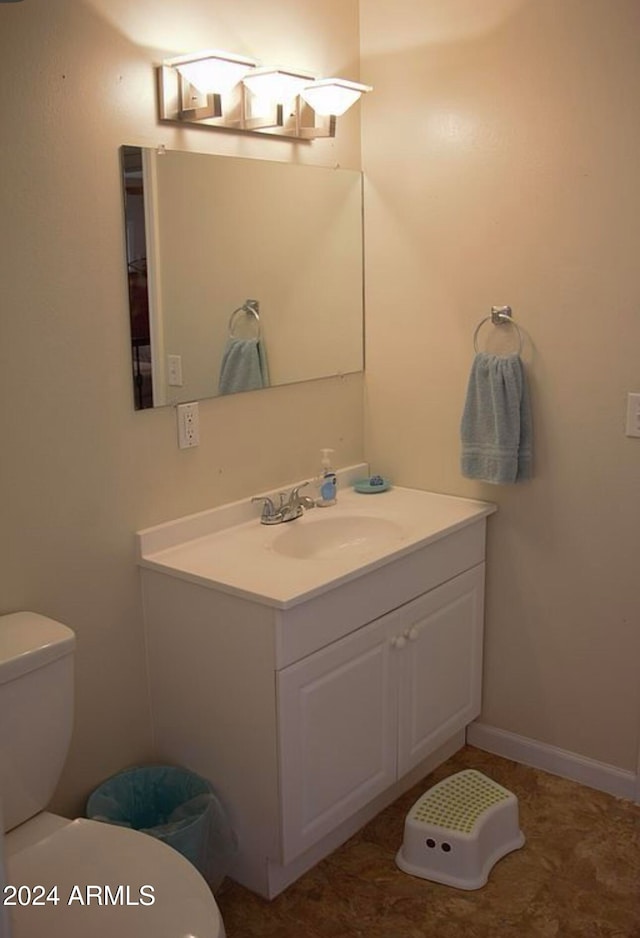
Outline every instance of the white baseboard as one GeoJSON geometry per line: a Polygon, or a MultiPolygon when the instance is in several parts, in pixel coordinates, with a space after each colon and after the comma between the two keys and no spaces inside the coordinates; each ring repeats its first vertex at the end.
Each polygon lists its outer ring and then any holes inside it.
{"type": "Polygon", "coordinates": [[[640,802],[640,781],[634,773],[584,757],[578,754],[481,723],[472,723],[467,728],[467,743],[480,749],[579,783],[621,798],[640,802]]]}

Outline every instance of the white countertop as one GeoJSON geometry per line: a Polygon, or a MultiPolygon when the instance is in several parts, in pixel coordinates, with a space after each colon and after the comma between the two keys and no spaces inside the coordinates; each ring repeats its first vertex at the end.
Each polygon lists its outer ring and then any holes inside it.
{"type": "Polygon", "coordinates": [[[259,522],[259,508],[247,500],[138,532],[140,566],[279,608],[288,608],[401,557],[482,519],[497,510],[491,503],[398,487],[376,494],[359,494],[346,485],[341,485],[336,506],[309,510],[298,520],[276,525],[264,525],[259,522]],[[316,547],[320,546],[314,556],[296,556],[299,545],[316,547]],[[292,556],[288,548],[289,543],[295,548],[292,556]]]}

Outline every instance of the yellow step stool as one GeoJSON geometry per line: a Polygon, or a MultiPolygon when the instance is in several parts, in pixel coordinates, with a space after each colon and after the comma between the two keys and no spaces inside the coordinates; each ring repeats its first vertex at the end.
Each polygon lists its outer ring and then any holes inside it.
{"type": "Polygon", "coordinates": [[[478,889],[486,884],[490,872],[496,862],[508,853],[523,846],[525,839],[519,827],[518,801],[515,795],[478,771],[471,769],[462,771],[443,780],[424,793],[412,806],[405,820],[403,843],[396,856],[396,866],[409,874],[466,890],[478,889]]]}

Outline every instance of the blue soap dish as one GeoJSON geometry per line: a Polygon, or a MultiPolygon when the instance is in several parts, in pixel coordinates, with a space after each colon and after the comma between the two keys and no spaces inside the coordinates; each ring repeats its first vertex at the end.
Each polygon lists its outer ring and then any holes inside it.
{"type": "Polygon", "coordinates": [[[354,484],[355,491],[364,494],[377,494],[388,490],[391,486],[391,482],[378,475],[374,475],[366,479],[357,480],[354,484]]]}

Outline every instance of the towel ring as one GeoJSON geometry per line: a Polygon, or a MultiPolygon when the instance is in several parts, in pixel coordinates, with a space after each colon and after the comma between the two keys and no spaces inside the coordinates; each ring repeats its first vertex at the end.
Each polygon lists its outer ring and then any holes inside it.
{"type": "Polygon", "coordinates": [[[257,330],[256,338],[260,338],[260,326],[259,303],[257,300],[247,299],[244,304],[233,311],[229,319],[228,328],[230,338],[235,338],[234,331],[234,327],[237,323],[238,317],[242,314],[254,316],[257,330]]]}
{"type": "Polygon", "coordinates": [[[473,339],[474,350],[477,354],[480,351],[478,345],[478,335],[482,326],[486,323],[490,321],[495,325],[503,325],[507,324],[514,327],[518,335],[518,345],[517,354],[521,355],[523,347],[523,335],[518,325],[513,320],[511,307],[507,306],[497,307],[495,306],[491,308],[491,314],[481,320],[474,332],[473,339]]]}

